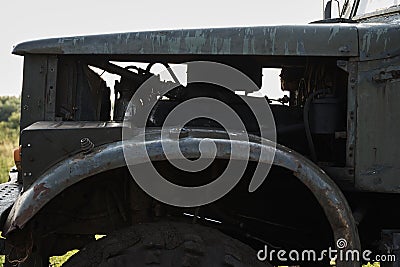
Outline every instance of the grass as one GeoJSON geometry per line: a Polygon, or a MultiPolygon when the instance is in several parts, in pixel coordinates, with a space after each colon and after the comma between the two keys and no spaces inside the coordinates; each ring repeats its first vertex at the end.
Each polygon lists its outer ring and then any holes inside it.
{"type": "Polygon", "coordinates": [[[63,263],[67,261],[71,256],[78,252],[78,250],[71,250],[73,251],[69,251],[65,254],[61,256],[56,256],[50,257],[50,265],[48,266],[55,267],[61,267],[63,263]]]}
{"type": "MultiPolygon", "coordinates": [[[[69,251],[65,254],[61,256],[56,256],[50,257],[50,267],[61,267],[63,263],[64,263],[73,255],[79,251],[77,250],[71,250],[73,251],[69,251]]],[[[3,266],[5,262],[5,256],[3,255],[1,256],[0,257],[0,267],[4,267],[3,266]]]]}
{"type": "Polygon", "coordinates": [[[8,128],[7,122],[0,122],[0,182],[2,183],[8,181],[8,174],[11,167],[14,166],[13,153],[14,148],[18,148],[18,141],[19,129],[8,128]]]}
{"type": "Polygon", "coordinates": [[[13,150],[18,147],[19,133],[20,109],[20,97],[6,96],[0,96],[0,182],[4,182],[8,181],[8,174],[11,167],[14,166],[13,157],[13,150]]]}

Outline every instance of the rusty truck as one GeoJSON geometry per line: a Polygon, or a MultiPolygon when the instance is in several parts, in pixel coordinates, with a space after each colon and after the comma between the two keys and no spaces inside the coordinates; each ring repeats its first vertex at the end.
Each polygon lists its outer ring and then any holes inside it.
{"type": "MultiPolygon", "coordinates": [[[[400,199],[400,9],[397,1],[346,0],[341,7],[338,18],[331,18],[330,14],[337,1],[328,1],[324,19],[304,25],[291,25],[155,31],[56,38],[20,43],[14,49],[12,53],[23,57],[23,80],[21,101],[20,146],[14,153],[16,166],[11,169],[9,181],[0,185],[0,214],[2,234],[2,253],[7,256],[5,266],[49,266],[49,256],[61,255],[74,249],[80,250],[62,266],[269,266],[282,264],[282,259],[274,257],[262,260],[257,256],[264,247],[276,251],[308,250],[323,251],[330,247],[352,252],[370,250],[375,255],[399,255],[400,214],[396,212],[400,199]],[[152,165],[168,182],[188,187],[198,187],[212,182],[221,175],[231,160],[230,140],[222,126],[211,119],[201,118],[188,122],[179,133],[180,148],[187,159],[194,162],[199,156],[199,142],[204,139],[211,140],[217,149],[209,167],[197,172],[188,172],[173,165],[163,152],[160,134],[168,113],[186,101],[200,97],[207,97],[221,101],[234,110],[245,126],[250,154],[236,153],[236,162],[246,161],[246,167],[237,184],[222,197],[203,205],[172,205],[152,196],[133,179],[124,157],[122,136],[125,116],[135,117],[135,112],[129,104],[135,93],[148,79],[158,79],[159,85],[175,84],[176,88],[164,95],[157,95],[158,90],[147,93],[157,100],[146,121],[144,144],[152,165]],[[234,92],[220,86],[199,82],[179,84],[179,79],[164,81],[152,70],[156,66],[167,69],[172,78],[176,76],[171,66],[187,66],[184,73],[188,78],[194,73],[189,62],[213,62],[231,67],[245,74],[256,87],[246,87],[234,92]],[[260,126],[246,104],[246,98],[267,101],[274,120],[276,141],[260,142],[260,126]],[[267,178],[250,193],[248,187],[255,169],[260,162],[260,150],[274,148],[274,158],[267,178]],[[263,70],[279,69],[282,89],[287,95],[278,99],[253,94],[262,89],[268,91],[270,86],[263,83],[263,70]],[[113,85],[104,80],[103,72],[119,77],[113,85]]],[[[320,262],[292,259],[284,265],[329,266],[329,258],[320,262]]],[[[348,261],[336,258],[336,266],[361,266],[362,259],[348,261]]],[[[381,266],[399,266],[397,261],[381,262],[381,266]]]]}

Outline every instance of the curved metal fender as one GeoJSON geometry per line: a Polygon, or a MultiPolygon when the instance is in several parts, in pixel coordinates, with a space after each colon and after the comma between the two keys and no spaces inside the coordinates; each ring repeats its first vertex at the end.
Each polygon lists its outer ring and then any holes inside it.
{"type": "MultiPolygon", "coordinates": [[[[117,142],[95,148],[90,154],[85,155],[81,153],[58,163],[40,177],[18,198],[9,215],[4,230],[6,234],[16,229],[21,228],[46,204],[66,188],[84,179],[107,170],[118,168],[126,165],[123,152],[123,142],[117,142]]],[[[311,190],[326,214],[333,231],[335,239],[344,238],[348,243],[347,249],[360,249],[360,242],[354,219],[346,199],[335,183],[328,177],[326,173],[312,162],[301,155],[281,145],[276,145],[271,142],[264,142],[260,145],[259,138],[252,136],[250,140],[250,160],[268,163],[266,159],[260,158],[260,149],[275,150],[274,164],[291,170],[298,179],[311,190]]],[[[216,131],[210,132],[190,130],[186,136],[180,140],[180,147],[187,157],[195,157],[199,155],[198,145],[206,133],[208,139],[216,143],[218,148],[216,157],[222,159],[229,159],[229,153],[232,142],[244,142],[225,139],[216,131]]],[[[153,161],[165,160],[159,135],[153,133],[146,137],[146,144],[148,151],[148,157],[153,161]]],[[[138,154],[137,163],[146,162],[146,157],[138,154]]],[[[124,142],[124,146],[138,146],[137,142],[124,142]]],[[[235,155],[235,159],[249,160],[245,156],[235,155]]],[[[353,263],[345,266],[359,266],[353,263]]]]}

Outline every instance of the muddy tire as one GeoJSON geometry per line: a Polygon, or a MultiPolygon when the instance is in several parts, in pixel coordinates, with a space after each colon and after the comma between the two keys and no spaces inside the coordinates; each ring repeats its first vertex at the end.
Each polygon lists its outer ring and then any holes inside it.
{"type": "Polygon", "coordinates": [[[263,267],[272,265],[261,262],[257,260],[256,252],[248,246],[216,230],[198,225],[180,223],[164,222],[162,223],[139,224],[129,228],[118,231],[90,244],[69,259],[63,266],[70,267],[70,266],[79,267],[98,266],[102,267],[109,266],[117,267],[124,266],[130,266],[141,267],[150,266],[173,267],[245,267],[263,267]]]}

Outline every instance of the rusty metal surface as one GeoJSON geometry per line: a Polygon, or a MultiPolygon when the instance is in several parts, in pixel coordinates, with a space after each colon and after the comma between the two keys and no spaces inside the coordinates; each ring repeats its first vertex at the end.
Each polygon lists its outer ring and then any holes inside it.
{"type": "Polygon", "coordinates": [[[393,193],[400,193],[400,148],[397,144],[400,133],[399,121],[400,115],[400,108],[399,104],[400,94],[400,75],[396,75],[398,66],[400,65],[400,56],[389,60],[385,60],[362,62],[359,65],[357,105],[357,114],[355,167],[356,175],[355,184],[358,189],[366,191],[393,193]]]}
{"type": "MultiPolygon", "coordinates": [[[[49,170],[34,182],[32,186],[23,193],[16,202],[7,220],[4,232],[9,233],[16,229],[21,228],[47,203],[66,188],[86,178],[109,169],[125,166],[122,141],[95,148],[92,153],[86,154],[80,153],[59,163],[49,170]]],[[[285,147],[277,145],[274,164],[291,170],[313,193],[323,209],[330,223],[336,239],[345,238],[349,243],[348,249],[360,249],[360,243],[354,219],[345,197],[335,183],[316,165],[299,154],[285,147]]],[[[188,129],[187,134],[180,141],[181,152],[187,157],[197,157],[199,153],[199,142],[205,137],[216,143],[218,149],[216,157],[222,159],[229,159],[230,155],[231,142],[244,142],[227,140],[223,132],[215,130],[202,130],[188,129]]],[[[146,135],[146,142],[149,158],[154,161],[164,160],[165,156],[162,151],[162,146],[159,136],[160,132],[157,128],[146,135]]],[[[266,141],[265,145],[260,145],[258,137],[252,136],[250,144],[250,161],[269,162],[260,156],[261,149],[269,151],[276,147],[270,142],[266,141]]],[[[124,144],[134,148],[140,144],[134,140],[124,144]]],[[[146,162],[146,156],[137,155],[137,162],[146,162]]],[[[235,155],[236,159],[248,160],[247,155],[235,155]]],[[[337,266],[357,266],[355,262],[348,265],[341,264],[337,266]]],[[[163,142],[172,142],[168,139],[163,142]]],[[[172,153],[170,157],[175,157],[172,153]]]]}
{"type": "Polygon", "coordinates": [[[21,55],[28,54],[129,54],[135,55],[180,54],[198,54],[253,55],[276,55],[299,56],[304,55],[327,56],[358,56],[358,43],[357,28],[352,24],[311,24],[313,25],[273,26],[203,29],[177,30],[123,33],[47,39],[21,43],[14,48],[13,53],[21,55]]]}
{"type": "Polygon", "coordinates": [[[22,149],[22,172],[24,188],[28,188],[33,181],[39,177],[42,173],[53,165],[62,160],[75,154],[81,150],[81,138],[89,138],[97,146],[121,140],[121,123],[105,122],[69,122],[41,121],[33,124],[22,130],[20,137],[20,141],[22,149]]]}
{"type": "Polygon", "coordinates": [[[392,23],[324,24],[251,27],[178,30],[109,34],[46,39],[21,43],[14,48],[13,53],[18,55],[33,54],[83,54],[136,55],[183,55],[187,54],[212,55],[265,55],[288,56],[356,56],[360,55],[360,60],[371,60],[379,58],[387,58],[400,54],[400,49],[398,45],[400,39],[399,30],[399,23],[392,23]]]}
{"type": "Polygon", "coordinates": [[[22,184],[17,183],[16,180],[13,180],[8,182],[0,184],[0,218],[3,218],[2,219],[8,215],[7,212],[12,206],[17,199],[22,189],[22,184]]]}
{"type": "Polygon", "coordinates": [[[383,58],[389,58],[400,55],[400,45],[399,47],[400,39],[400,23],[395,24],[379,23],[381,24],[373,23],[367,23],[358,25],[359,37],[360,61],[373,60],[383,58]]]}
{"type": "Polygon", "coordinates": [[[56,94],[58,66],[58,60],[57,56],[52,55],[54,56],[49,56],[47,59],[47,69],[46,73],[47,75],[46,79],[45,100],[46,101],[45,106],[45,120],[55,120],[56,102],[56,94]]]}
{"type": "MultiPolygon", "coordinates": [[[[347,117],[346,115],[347,123],[347,129],[346,152],[346,166],[349,167],[354,168],[355,162],[354,152],[356,143],[356,138],[355,134],[357,125],[356,126],[357,119],[356,121],[357,113],[357,98],[358,86],[357,79],[358,71],[357,66],[358,68],[358,63],[353,61],[349,61],[346,66],[347,66],[347,71],[349,74],[348,82],[347,103],[347,117]]],[[[354,177],[354,169],[352,174],[354,177]]]]}
{"type": "Polygon", "coordinates": [[[36,121],[40,121],[45,119],[46,103],[45,95],[46,89],[46,81],[48,62],[48,57],[45,55],[28,55],[24,57],[23,84],[21,100],[21,112],[20,129],[24,128],[36,121]]]}

